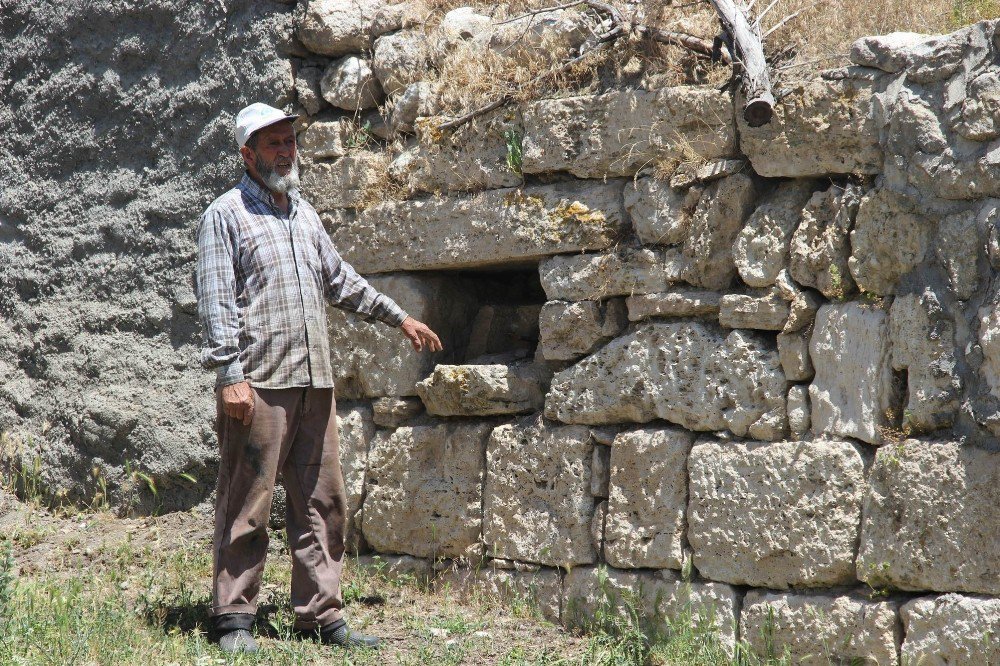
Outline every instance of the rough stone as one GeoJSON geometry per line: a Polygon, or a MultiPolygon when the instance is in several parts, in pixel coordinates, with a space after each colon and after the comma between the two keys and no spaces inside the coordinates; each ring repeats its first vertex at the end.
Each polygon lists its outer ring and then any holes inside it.
{"type": "Polygon", "coordinates": [[[995,71],[989,71],[981,74],[970,82],[967,95],[962,104],[961,121],[955,125],[955,130],[962,136],[973,141],[989,141],[1000,136],[1000,75],[995,71]]]}
{"type": "Polygon", "coordinates": [[[654,317],[712,317],[717,316],[719,312],[721,295],[717,292],[689,289],[678,289],[673,291],[632,296],[626,298],[629,321],[638,321],[654,317]]]}
{"type": "Polygon", "coordinates": [[[737,274],[733,256],[733,245],[736,237],[753,208],[756,188],[751,177],[741,174],[737,174],[712,183],[704,191],[690,222],[690,230],[683,243],[684,260],[683,279],[693,286],[716,290],[722,290],[728,288],[737,274]]]}
{"type": "MultiPolygon", "coordinates": [[[[595,445],[592,465],[591,488],[591,494],[596,498],[607,498],[609,495],[609,490],[611,466],[611,447],[604,445],[595,445]]],[[[603,516],[600,524],[603,524],[603,516]]],[[[603,528],[601,532],[603,535],[603,528]]]]}
{"type": "Polygon", "coordinates": [[[1000,454],[953,442],[934,442],[907,440],[899,444],[880,448],[869,478],[870,490],[866,498],[858,565],[859,577],[872,586],[886,586],[906,590],[957,591],[1000,595],[1000,571],[993,556],[1000,547],[1000,476],[1000,454]]]}
{"type": "Polygon", "coordinates": [[[390,174],[406,184],[410,191],[436,192],[476,190],[518,186],[523,181],[520,173],[508,161],[508,150],[505,138],[508,132],[520,132],[519,119],[512,115],[499,115],[480,121],[473,121],[459,132],[442,136],[436,128],[439,119],[433,118],[417,121],[418,144],[400,154],[389,167],[390,174]]]}
{"type": "Polygon", "coordinates": [[[676,428],[647,428],[618,434],[611,448],[610,492],[604,537],[605,557],[610,566],[621,568],[681,568],[686,523],[685,514],[687,499],[687,459],[695,434],[676,428]]]}
{"type": "Polygon", "coordinates": [[[695,443],[689,458],[688,538],[694,551],[694,563],[700,573],[711,580],[778,589],[843,585],[855,581],[855,549],[858,539],[865,486],[866,456],[853,444],[840,441],[814,441],[762,443],[705,440],[695,443]]]}
{"type": "Polygon", "coordinates": [[[790,333],[782,333],[777,336],[777,347],[783,371],[787,380],[792,381],[807,381],[812,379],[814,375],[814,369],[809,354],[809,345],[811,330],[807,330],[790,333]]]}
{"type": "Polygon", "coordinates": [[[376,289],[392,298],[406,311],[435,330],[441,338],[445,348],[443,352],[415,354],[403,333],[379,322],[364,322],[358,315],[334,308],[328,314],[330,337],[331,361],[335,374],[335,388],[338,397],[348,399],[365,397],[406,396],[416,395],[416,383],[427,377],[438,363],[454,362],[463,358],[468,334],[468,326],[479,306],[473,292],[460,280],[440,276],[391,275],[372,277],[369,281],[376,289]]]}
{"type": "MultiPolygon", "coordinates": [[[[539,319],[543,305],[534,303],[522,305],[498,304],[488,304],[481,306],[471,324],[469,342],[466,354],[469,363],[500,362],[509,356],[511,360],[524,358],[534,355],[539,338],[539,319]]],[[[507,282],[497,282],[499,288],[509,288],[507,282]]]]}
{"type": "Polygon", "coordinates": [[[890,424],[889,411],[895,406],[892,376],[889,364],[889,348],[888,317],[884,310],[853,303],[823,305],[820,309],[810,343],[810,354],[815,370],[815,378],[809,388],[814,432],[857,438],[872,445],[882,441],[882,429],[890,424]]]}
{"type": "Polygon", "coordinates": [[[449,50],[458,44],[472,39],[482,33],[489,31],[492,25],[492,19],[488,16],[476,13],[472,7],[460,7],[447,12],[442,19],[435,32],[434,42],[441,51],[449,50]]]}
{"type": "Polygon", "coordinates": [[[407,85],[418,82],[423,79],[427,72],[426,36],[421,32],[416,30],[404,30],[375,39],[371,66],[374,73],[386,95],[391,96],[403,91],[407,85]]]}
{"type": "Polygon", "coordinates": [[[389,5],[379,0],[309,0],[301,4],[296,19],[297,36],[310,51],[321,55],[338,56],[371,48],[374,37],[401,28],[404,4],[389,5]]]}
{"type": "Polygon", "coordinates": [[[717,635],[722,647],[731,655],[736,643],[738,596],[735,590],[728,585],[712,582],[692,582],[683,580],[679,574],[670,570],[648,571],[625,571],[598,566],[594,567],[575,567],[566,574],[563,584],[562,623],[571,628],[592,628],[595,616],[600,611],[606,612],[622,611],[629,606],[637,612],[640,620],[661,631],[673,622],[689,619],[697,627],[717,635]]]}
{"type": "Polygon", "coordinates": [[[873,601],[861,592],[831,595],[783,593],[750,590],[744,599],[740,619],[740,635],[749,642],[752,651],[758,656],[787,655],[791,663],[812,666],[845,663],[896,666],[902,637],[897,618],[898,604],[890,601],[873,601]]]}
{"type": "Polygon", "coordinates": [[[927,41],[929,37],[925,34],[906,32],[894,32],[883,35],[863,37],[854,42],[851,48],[850,57],[851,61],[858,65],[877,68],[890,73],[897,73],[905,69],[912,59],[915,51],[923,50],[916,47],[927,41]]]}
{"type": "Polygon", "coordinates": [[[591,522],[591,541],[597,554],[599,560],[603,561],[604,557],[604,529],[606,520],[608,504],[607,499],[600,498],[600,500],[596,506],[593,518],[591,522]]]}
{"type": "Polygon", "coordinates": [[[384,93],[370,66],[369,62],[356,56],[347,56],[339,60],[332,62],[325,71],[320,83],[323,98],[333,106],[352,111],[368,109],[377,105],[384,98],[384,93]]]}
{"type": "Polygon", "coordinates": [[[784,434],[786,422],[786,383],[774,344],[752,333],[733,331],[727,335],[716,326],[698,322],[648,324],[611,342],[600,350],[571,367],[556,374],[546,401],[546,416],[565,422],[593,424],[648,421],[661,418],[694,430],[708,431],[728,428],[735,433],[761,439],[778,439],[784,434]]]}
{"type": "Polygon", "coordinates": [[[418,416],[424,412],[423,403],[419,398],[385,397],[373,401],[373,418],[376,425],[388,428],[395,428],[418,416]]]}
{"type": "Polygon", "coordinates": [[[837,81],[810,81],[799,84],[777,105],[771,122],[755,129],[747,125],[741,114],[736,114],[741,148],[750,160],[756,173],[766,177],[804,177],[840,174],[875,174],[881,171],[883,154],[879,144],[878,127],[871,113],[873,84],[865,80],[845,79],[837,81]]]}
{"type": "Polygon", "coordinates": [[[302,171],[302,192],[318,212],[325,212],[355,206],[363,200],[370,188],[382,181],[387,159],[383,154],[367,150],[352,150],[350,153],[332,162],[318,162],[310,164],[302,171]]]}
{"type": "Polygon", "coordinates": [[[897,371],[906,371],[907,383],[906,399],[901,424],[903,430],[914,433],[925,432],[951,426],[958,412],[961,383],[956,371],[955,336],[955,324],[932,289],[928,288],[923,293],[898,296],[893,301],[889,314],[889,336],[891,340],[891,367],[897,371]]]}
{"type": "Polygon", "coordinates": [[[427,82],[418,82],[407,85],[395,101],[392,112],[389,125],[392,132],[410,133],[414,131],[417,118],[434,116],[441,112],[442,108],[440,97],[440,89],[438,85],[427,82]]]}
{"type": "Polygon", "coordinates": [[[696,197],[692,202],[687,193],[674,190],[664,181],[650,177],[644,177],[626,185],[624,198],[625,208],[631,218],[635,232],[641,243],[648,244],[675,245],[682,243],[687,234],[691,216],[698,201],[696,197]]]}
{"type": "Polygon", "coordinates": [[[685,190],[693,185],[706,183],[747,170],[748,164],[746,160],[740,159],[724,159],[720,160],[711,160],[703,164],[698,164],[686,162],[682,162],[670,177],[670,187],[680,190],[685,190]]]}
{"type": "Polygon", "coordinates": [[[691,153],[704,158],[726,157],[734,153],[734,135],[730,97],[710,88],[677,87],[651,91],[637,90],[617,91],[595,96],[583,96],[539,101],[527,105],[523,111],[525,129],[522,167],[525,173],[568,172],[582,178],[631,175],[651,163],[676,158],[688,158],[691,153]]]}
{"type": "Polygon", "coordinates": [[[343,256],[362,272],[377,273],[403,270],[456,269],[531,261],[552,253],[602,249],[614,244],[622,225],[621,182],[585,185],[573,182],[490,191],[468,196],[400,202],[389,201],[364,210],[354,223],[336,231],[332,237],[343,256]]]}
{"type": "Polygon", "coordinates": [[[350,144],[359,130],[352,122],[346,119],[339,119],[331,121],[315,121],[298,136],[300,154],[305,158],[313,161],[327,159],[334,159],[343,157],[348,153],[350,144]]]}
{"type": "Polygon", "coordinates": [[[791,333],[801,331],[814,323],[816,314],[824,301],[814,290],[800,288],[791,278],[788,271],[782,271],[778,277],[775,287],[782,297],[789,301],[789,316],[783,329],[783,333],[791,333]]]}
{"type": "Polygon", "coordinates": [[[375,425],[373,421],[371,408],[364,405],[345,408],[338,408],[337,413],[339,432],[340,456],[342,474],[347,494],[347,520],[345,534],[345,543],[350,551],[355,552],[365,550],[362,538],[362,518],[361,513],[369,445],[375,435],[375,425]]]}
{"type": "Polygon", "coordinates": [[[517,61],[524,61],[531,58],[545,57],[556,61],[564,59],[581,46],[593,33],[594,28],[593,23],[584,12],[569,10],[557,10],[521,17],[508,22],[494,24],[491,30],[479,34],[474,40],[487,43],[490,49],[497,53],[517,61]]]}
{"type": "Polygon", "coordinates": [[[584,254],[557,256],[544,260],[539,267],[541,283],[548,299],[572,301],[603,300],[609,297],[661,292],[680,279],[683,262],[680,252],[675,248],[663,250],[627,247],[600,254],[584,254]]]}
{"type": "Polygon", "coordinates": [[[990,664],[1000,663],[1000,643],[996,640],[1000,632],[1000,598],[946,594],[941,596],[917,598],[903,605],[900,612],[906,637],[902,647],[902,659],[904,664],[926,664],[930,666],[990,664]]]}
{"type": "Polygon", "coordinates": [[[590,301],[573,302],[559,301],[549,301],[542,307],[539,318],[539,351],[546,360],[572,360],[588,354],[620,333],[627,325],[625,308],[622,299],[612,299],[606,302],[590,301]]]}
{"type": "Polygon", "coordinates": [[[434,574],[432,561],[428,559],[414,557],[409,555],[392,555],[383,553],[374,555],[359,555],[356,560],[352,560],[353,565],[356,561],[357,566],[372,569],[379,575],[391,580],[404,581],[415,581],[421,584],[428,584],[433,578],[434,574]]]}
{"type": "Polygon", "coordinates": [[[495,424],[488,422],[447,423],[400,428],[391,433],[379,432],[372,443],[369,456],[362,525],[365,538],[379,552],[410,554],[417,557],[465,557],[477,562],[481,555],[483,463],[487,439],[495,424]]]}
{"type": "Polygon", "coordinates": [[[490,439],[486,455],[488,469],[483,507],[484,527],[483,536],[487,552],[492,556],[547,565],[568,567],[595,562],[596,555],[589,532],[595,504],[591,491],[591,468],[594,444],[588,428],[580,426],[549,426],[538,416],[497,427],[490,439]]]}
{"type": "MultiPolygon", "coordinates": [[[[486,599],[495,603],[500,603],[509,608],[516,604],[527,604],[539,610],[543,618],[553,623],[559,623],[562,591],[561,573],[556,569],[540,568],[536,571],[523,571],[508,569],[488,565],[480,569],[449,570],[437,578],[436,585],[440,587],[449,587],[459,592],[461,600],[469,602],[486,599]]],[[[490,564],[498,562],[494,559],[490,564]]]]}
{"type": "Polygon", "coordinates": [[[775,290],[769,290],[760,295],[752,294],[727,294],[722,296],[719,303],[719,323],[728,328],[742,328],[779,331],[783,329],[789,316],[790,306],[775,290]]]}
{"type": "Polygon", "coordinates": [[[852,183],[842,187],[835,184],[824,191],[814,193],[802,211],[801,221],[792,238],[790,249],[790,271],[793,278],[802,285],[818,289],[828,299],[843,299],[854,291],[855,285],[850,273],[848,262],[850,253],[849,239],[860,200],[860,189],[852,183]]]}
{"type": "Polygon", "coordinates": [[[923,261],[930,243],[930,223],[924,216],[912,211],[909,205],[898,196],[885,189],[878,189],[864,196],[860,203],[854,229],[850,234],[852,253],[849,262],[850,272],[860,288],[881,295],[891,295],[894,291],[898,280],[923,261]]]}
{"type": "Polygon", "coordinates": [[[961,300],[968,300],[974,296],[979,286],[979,275],[977,264],[983,244],[980,240],[977,226],[977,215],[971,211],[945,216],[938,225],[936,241],[934,247],[937,258],[947,274],[952,292],[961,300]]]}
{"type": "Polygon", "coordinates": [[[320,83],[324,70],[316,66],[305,66],[298,69],[295,74],[295,88],[298,101],[308,114],[315,115],[328,106],[323,98],[320,83]]]}
{"type": "Polygon", "coordinates": [[[790,240],[799,223],[803,207],[810,198],[813,185],[811,181],[797,179],[783,183],[751,214],[743,228],[737,235],[733,249],[734,260],[741,279],[750,287],[767,287],[774,284],[779,273],[788,266],[790,240]]]}
{"type": "Polygon", "coordinates": [[[787,409],[789,429],[793,439],[801,439],[805,437],[811,428],[811,411],[808,387],[804,385],[795,385],[789,388],[787,399],[787,409]]]}
{"type": "Polygon", "coordinates": [[[440,416],[483,416],[507,414],[522,414],[540,410],[544,404],[544,397],[552,372],[543,366],[530,363],[475,365],[437,365],[430,377],[416,384],[416,391],[424,403],[429,414],[440,416]]]}

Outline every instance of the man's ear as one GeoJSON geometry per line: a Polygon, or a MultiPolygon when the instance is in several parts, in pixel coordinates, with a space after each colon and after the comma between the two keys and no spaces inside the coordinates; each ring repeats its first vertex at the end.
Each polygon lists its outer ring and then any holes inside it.
{"type": "Polygon", "coordinates": [[[255,159],[256,157],[252,149],[245,145],[240,148],[240,153],[246,166],[251,167],[255,166],[255,159]]]}

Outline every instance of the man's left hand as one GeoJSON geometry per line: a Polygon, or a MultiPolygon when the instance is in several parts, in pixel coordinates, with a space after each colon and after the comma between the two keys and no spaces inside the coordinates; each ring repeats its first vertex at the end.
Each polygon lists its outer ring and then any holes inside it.
{"type": "Polygon", "coordinates": [[[434,352],[441,351],[443,346],[438,336],[426,325],[410,316],[407,316],[400,328],[412,344],[414,349],[418,352],[423,351],[426,346],[427,351],[434,352]]]}

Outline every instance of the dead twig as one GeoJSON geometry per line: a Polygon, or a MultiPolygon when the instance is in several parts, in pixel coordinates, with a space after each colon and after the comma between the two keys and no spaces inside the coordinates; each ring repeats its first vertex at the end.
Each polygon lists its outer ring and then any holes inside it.
{"type": "Polygon", "coordinates": [[[769,29],[761,36],[762,40],[766,38],[781,27],[793,19],[797,17],[806,11],[815,7],[822,3],[825,0],[818,0],[818,1],[804,7],[783,18],[776,24],[769,29]]]}
{"type": "Polygon", "coordinates": [[[503,25],[511,23],[530,17],[545,13],[549,13],[571,8],[584,4],[583,0],[574,0],[576,1],[549,7],[545,7],[533,10],[503,21],[496,23],[496,25],[503,25]]]}
{"type": "MultiPolygon", "coordinates": [[[[646,34],[655,41],[660,43],[683,47],[701,56],[708,58],[713,58],[713,43],[690,34],[668,31],[640,26],[639,30],[640,34],[646,34]]],[[[731,64],[731,57],[723,50],[719,55],[719,59],[726,64],[731,64]]]]}

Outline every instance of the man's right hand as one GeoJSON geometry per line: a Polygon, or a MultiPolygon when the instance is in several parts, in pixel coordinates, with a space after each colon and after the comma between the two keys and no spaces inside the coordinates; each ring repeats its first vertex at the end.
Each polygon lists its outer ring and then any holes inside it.
{"type": "Polygon", "coordinates": [[[242,421],[243,425],[250,425],[254,410],[254,397],[248,382],[244,381],[236,384],[224,386],[221,390],[224,412],[227,416],[242,421]]]}

